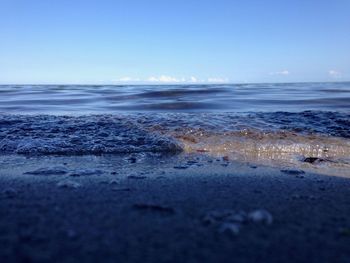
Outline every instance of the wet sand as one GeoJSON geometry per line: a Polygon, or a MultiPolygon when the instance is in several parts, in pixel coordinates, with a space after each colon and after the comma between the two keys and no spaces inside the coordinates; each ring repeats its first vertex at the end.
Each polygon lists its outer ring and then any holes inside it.
{"type": "Polygon", "coordinates": [[[0,157],[0,262],[319,262],[350,262],[350,178],[316,174],[308,171],[304,173],[289,168],[271,167],[189,155],[150,158],[139,155],[124,156],[28,157],[15,155],[0,157]],[[257,212],[265,211],[272,220],[250,216],[257,212]],[[225,217],[227,213],[234,216],[243,214],[243,218],[232,220],[225,217]]]}

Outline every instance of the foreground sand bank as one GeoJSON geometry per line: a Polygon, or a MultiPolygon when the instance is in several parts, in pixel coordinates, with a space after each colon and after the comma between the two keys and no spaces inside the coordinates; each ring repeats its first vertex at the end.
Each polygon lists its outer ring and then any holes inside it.
{"type": "Polygon", "coordinates": [[[0,172],[0,262],[7,262],[210,262],[350,262],[350,178],[322,175],[288,168],[261,166],[193,155],[147,157],[142,155],[118,156],[42,157],[2,156],[0,172]]]}

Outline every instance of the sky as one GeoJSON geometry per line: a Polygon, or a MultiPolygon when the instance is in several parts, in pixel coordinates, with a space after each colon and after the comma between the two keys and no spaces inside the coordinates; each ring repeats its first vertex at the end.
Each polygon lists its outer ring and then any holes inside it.
{"type": "Polygon", "coordinates": [[[238,83],[350,81],[350,0],[345,0],[244,0],[122,0],[0,0],[0,84],[129,84],[238,83]]]}

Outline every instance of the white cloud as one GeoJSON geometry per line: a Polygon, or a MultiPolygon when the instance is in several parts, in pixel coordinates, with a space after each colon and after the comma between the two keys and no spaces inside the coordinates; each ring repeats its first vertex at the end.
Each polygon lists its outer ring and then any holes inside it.
{"type": "Polygon", "coordinates": [[[196,77],[192,76],[191,76],[188,82],[190,82],[194,83],[198,82],[198,79],[196,77]]]}
{"type": "Polygon", "coordinates": [[[333,70],[329,70],[328,73],[332,78],[340,78],[342,77],[342,73],[336,70],[332,69],[333,70]]]}
{"type": "Polygon", "coordinates": [[[149,77],[146,81],[150,82],[154,82],[169,83],[177,83],[182,81],[182,79],[179,79],[174,77],[163,75],[162,75],[158,77],[153,76],[149,77]]]}
{"type": "Polygon", "coordinates": [[[208,78],[207,81],[209,83],[226,83],[230,81],[226,78],[222,78],[212,77],[213,78],[208,78]]]}
{"type": "Polygon", "coordinates": [[[165,75],[161,75],[159,76],[151,76],[147,78],[142,79],[140,78],[136,78],[127,76],[112,80],[114,81],[112,82],[133,83],[137,82],[140,83],[184,83],[182,84],[189,83],[227,83],[229,79],[225,78],[211,77],[207,79],[200,79],[194,76],[191,76],[187,78],[183,77],[179,78],[171,76],[165,75]]]}
{"type": "Polygon", "coordinates": [[[119,79],[114,79],[113,82],[137,82],[142,81],[138,78],[134,78],[126,76],[125,77],[117,78],[119,79]]]}
{"type": "Polygon", "coordinates": [[[276,75],[285,76],[290,75],[290,72],[287,70],[281,70],[283,71],[271,72],[270,71],[270,75],[276,75]]]}
{"type": "Polygon", "coordinates": [[[149,82],[159,82],[159,79],[156,77],[152,77],[154,76],[150,77],[147,79],[149,82]]]}
{"type": "Polygon", "coordinates": [[[146,81],[151,82],[170,83],[195,83],[200,82],[197,77],[192,76],[188,78],[183,78],[185,77],[179,78],[174,77],[170,76],[162,75],[158,77],[153,76],[149,77],[146,81]]]}

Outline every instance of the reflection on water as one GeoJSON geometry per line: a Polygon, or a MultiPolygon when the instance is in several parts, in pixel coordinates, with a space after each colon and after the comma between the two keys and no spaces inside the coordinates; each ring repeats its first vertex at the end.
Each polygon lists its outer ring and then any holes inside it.
{"type": "Polygon", "coordinates": [[[0,112],[9,113],[76,114],[121,112],[128,111],[150,111],[167,112],[171,111],[184,112],[192,112],[196,111],[207,112],[217,111],[230,112],[252,112],[284,110],[292,112],[306,110],[350,111],[350,82],[343,83],[312,83],[278,84],[203,85],[142,86],[99,86],[77,85],[63,85],[57,86],[49,85],[29,86],[0,85],[0,112]]]}

